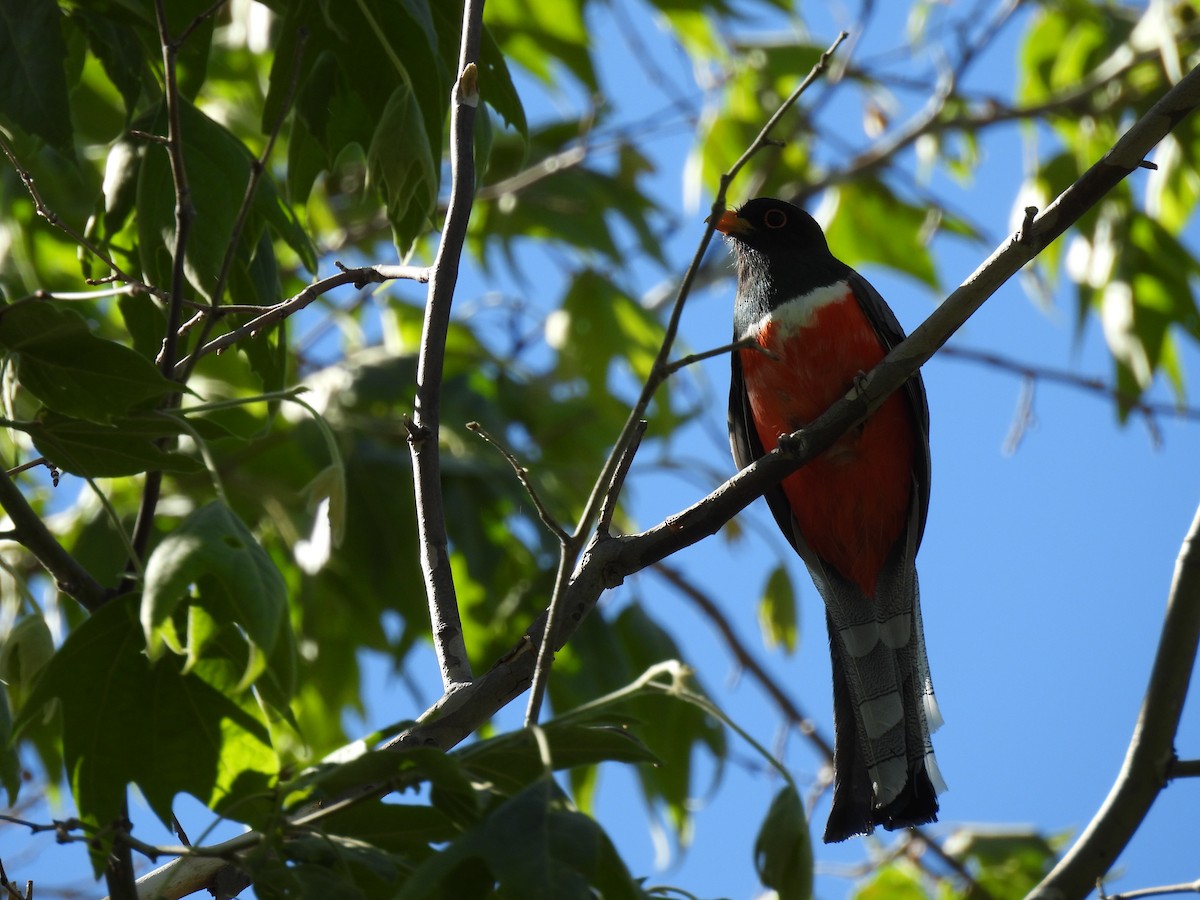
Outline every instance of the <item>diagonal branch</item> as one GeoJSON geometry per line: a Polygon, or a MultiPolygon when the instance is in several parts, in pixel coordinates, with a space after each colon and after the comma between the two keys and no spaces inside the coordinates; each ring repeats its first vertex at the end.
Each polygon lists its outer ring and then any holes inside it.
{"type": "Polygon", "coordinates": [[[22,544],[55,577],[59,590],[75,599],[90,612],[96,611],[109,597],[109,592],[59,543],[7,473],[0,469],[0,506],[13,522],[12,538],[22,544]]]}
{"type": "MultiPolygon", "coordinates": [[[[176,364],[174,371],[177,378],[201,357],[213,353],[218,354],[244,339],[252,338],[309,305],[321,296],[342,285],[351,284],[359,288],[371,283],[381,283],[396,279],[406,279],[424,283],[429,281],[429,270],[421,267],[390,265],[376,265],[365,267],[347,268],[338,263],[341,272],[310,284],[294,296],[268,308],[249,322],[211,340],[196,349],[193,353],[176,364]]],[[[221,310],[227,312],[231,309],[226,306],[221,310]]]]}
{"type": "Polygon", "coordinates": [[[1159,643],[1147,690],[1122,769],[1102,807],[1065,857],[1028,896],[1027,900],[1046,900],[1085,896],[1111,867],[1143,821],[1157,796],[1167,784],[1174,759],[1174,743],[1200,641],[1200,512],[1199,508],[1178,556],[1159,643]]]}

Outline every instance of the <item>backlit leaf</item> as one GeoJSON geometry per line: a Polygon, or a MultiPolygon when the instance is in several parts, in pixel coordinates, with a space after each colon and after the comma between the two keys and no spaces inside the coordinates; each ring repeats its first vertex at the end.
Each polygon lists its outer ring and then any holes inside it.
{"type": "Polygon", "coordinates": [[[110,825],[120,814],[127,784],[136,783],[159,818],[169,826],[172,800],[180,790],[243,820],[253,808],[234,802],[264,789],[278,767],[267,731],[253,702],[243,706],[196,677],[181,675],[177,660],[168,657],[153,665],[146,656],[135,596],[110,601],[72,632],[44,670],[16,723],[24,728],[49,700],[57,698],[62,710],[63,745],[74,798],[83,819],[98,825],[110,825]]]}
{"type": "MultiPolygon", "coordinates": [[[[197,510],[158,543],[147,562],[141,616],[150,658],[157,659],[173,632],[172,615],[179,603],[188,598],[194,584],[198,603],[219,623],[235,623],[243,629],[250,642],[250,656],[239,688],[244,688],[261,673],[282,629],[286,627],[286,587],[277,567],[239,517],[223,504],[215,501],[197,510]]],[[[188,642],[202,640],[200,635],[193,635],[188,642]]]]}

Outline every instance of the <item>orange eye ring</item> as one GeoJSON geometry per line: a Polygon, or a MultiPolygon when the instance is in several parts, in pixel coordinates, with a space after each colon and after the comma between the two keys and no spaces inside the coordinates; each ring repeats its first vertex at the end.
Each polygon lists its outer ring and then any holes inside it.
{"type": "Polygon", "coordinates": [[[779,229],[785,227],[788,223],[789,217],[785,211],[778,209],[770,209],[764,214],[763,221],[765,226],[772,229],[779,229]]]}

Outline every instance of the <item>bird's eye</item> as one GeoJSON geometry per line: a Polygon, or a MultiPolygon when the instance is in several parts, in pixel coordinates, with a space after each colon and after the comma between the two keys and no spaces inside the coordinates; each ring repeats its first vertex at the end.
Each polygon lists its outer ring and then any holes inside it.
{"type": "Polygon", "coordinates": [[[776,229],[782,228],[788,224],[788,217],[786,212],[778,209],[771,209],[766,212],[763,219],[764,224],[769,228],[776,229]]]}

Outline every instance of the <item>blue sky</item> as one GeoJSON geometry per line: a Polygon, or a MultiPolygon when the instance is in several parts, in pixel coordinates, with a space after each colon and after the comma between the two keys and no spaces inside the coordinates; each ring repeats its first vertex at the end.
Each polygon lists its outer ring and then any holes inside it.
{"type": "MultiPolygon", "coordinates": [[[[1111,401],[1070,387],[1038,383],[1032,424],[1014,453],[1004,447],[1022,391],[1018,378],[977,364],[938,356],[923,369],[932,411],[933,495],[919,566],[929,654],[946,725],[934,739],[949,788],[936,834],[967,824],[1038,828],[1049,835],[1079,832],[1099,807],[1120,767],[1152,661],[1175,557],[1200,497],[1200,424],[1160,417],[1161,447],[1138,421],[1120,427],[1111,401]]],[[[760,891],[752,860],[754,838],[777,783],[732,736],[733,759],[719,785],[699,801],[692,844],[657,872],[655,848],[631,772],[610,766],[604,776],[598,814],[635,874],[684,887],[702,897],[752,898],[760,891]]],[[[828,659],[820,602],[799,560],[786,555],[764,503],[743,514],[754,523],[732,552],[718,538],[683,552],[672,561],[716,597],[748,646],[762,647],[755,615],[759,588],[782,555],[801,593],[801,645],[795,656],[760,650],[765,664],[827,734],[831,734],[828,659]]],[[[1063,293],[1048,310],[1037,307],[1014,278],[966,325],[953,343],[1029,363],[1109,379],[1111,365],[1096,323],[1075,340],[1072,301],[1063,293]]],[[[690,606],[654,575],[640,575],[601,602],[615,607],[637,598],[658,621],[669,623],[714,700],[761,742],[773,747],[782,719],[757,688],[739,677],[725,646],[690,606]]],[[[1119,865],[1111,891],[1189,880],[1197,877],[1193,786],[1185,781],[1166,789],[1119,865]]],[[[987,224],[995,240],[1005,235],[1023,171],[1020,131],[1015,125],[988,135],[981,174],[966,187],[936,178],[932,186],[987,224]]],[[[596,7],[591,18],[609,100],[629,122],[661,108],[668,96],[650,88],[606,11],[596,7]]],[[[722,358],[703,366],[712,414],[677,444],[702,467],[733,474],[724,433],[728,362],[722,358]]],[[[693,480],[655,474],[648,462],[637,466],[629,487],[635,517],[647,527],[699,498],[704,490],[693,480]]],[[[702,350],[729,340],[732,282],[690,299],[680,338],[689,349],[702,350]]],[[[685,208],[684,170],[693,134],[684,131],[648,140],[642,149],[656,160],[655,195],[666,208],[685,208]]],[[[968,86],[1011,95],[1024,16],[1018,17],[974,69],[968,86]]],[[[854,882],[836,873],[877,851],[874,843],[857,839],[817,850],[819,898],[843,897],[854,882]]],[[[939,298],[912,281],[864,268],[909,330],[921,321],[939,298]]],[[[401,681],[373,660],[367,730],[415,713],[401,681]]],[[[84,855],[42,836],[39,856],[16,870],[48,885],[87,871],[84,855]]],[[[947,290],[970,273],[992,248],[948,239],[933,246],[947,290]]],[[[895,48],[903,35],[902,4],[881,4],[857,54],[895,48]]],[[[853,21],[841,7],[805,4],[814,41],[824,44],[853,21]]],[[[820,122],[858,147],[868,146],[858,106],[825,109],[820,122]]],[[[666,246],[679,274],[702,232],[704,212],[698,208],[666,246]]],[[[810,785],[820,761],[800,737],[789,738],[784,760],[802,787],[810,785]]],[[[690,95],[700,95],[661,33],[642,33],[663,68],[690,95]]],[[[1187,706],[1177,745],[1182,757],[1200,757],[1200,722],[1194,701],[1187,706]]],[[[460,304],[490,290],[525,290],[470,270],[460,284],[460,304]]],[[[581,102],[568,86],[550,102],[524,91],[534,119],[581,102]]],[[[417,654],[410,668],[430,698],[437,695],[432,655],[417,654]]],[[[0,828],[0,855],[12,870],[29,838],[0,828]]],[[[1187,345],[1183,357],[1187,374],[1200,372],[1200,352],[1187,345]]],[[[667,276],[647,266],[640,289],[649,291],[667,276]]],[[[502,722],[517,725],[524,702],[505,711],[502,722]]],[[[748,28],[786,29],[780,22],[751,22],[748,28]]],[[[827,813],[827,797],[814,813],[818,827],[827,813]]],[[[916,97],[893,120],[899,126],[916,97]]]]}

